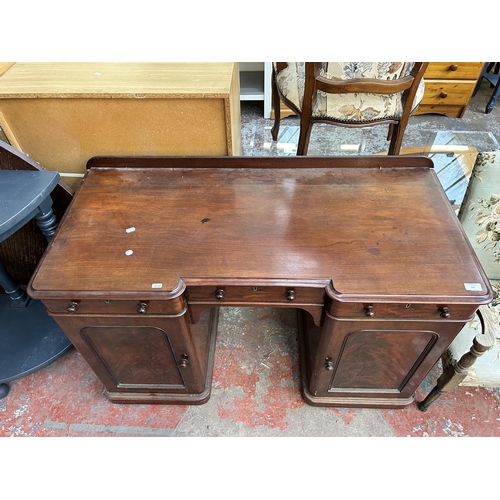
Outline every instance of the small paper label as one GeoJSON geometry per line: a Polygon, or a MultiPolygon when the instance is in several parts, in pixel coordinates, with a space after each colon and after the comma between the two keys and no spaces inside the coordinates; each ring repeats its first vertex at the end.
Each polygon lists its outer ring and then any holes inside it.
{"type": "Polygon", "coordinates": [[[480,283],[464,283],[464,286],[466,290],[471,291],[482,291],[482,287],[480,283]]]}
{"type": "Polygon", "coordinates": [[[162,288],[162,283],[154,283],[150,286],[154,289],[157,289],[162,288]]]}
{"type": "Polygon", "coordinates": [[[135,231],[135,227],[130,227],[126,229],[126,233],[130,233],[135,231]]]}

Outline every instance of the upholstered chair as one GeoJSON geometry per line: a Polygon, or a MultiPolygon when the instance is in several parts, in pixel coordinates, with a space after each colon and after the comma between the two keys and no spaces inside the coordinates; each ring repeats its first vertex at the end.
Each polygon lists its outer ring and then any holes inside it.
{"type": "Polygon", "coordinates": [[[424,91],[424,82],[422,78],[428,63],[398,62],[290,62],[286,63],[273,63],[272,84],[272,91],[275,122],[272,131],[273,140],[277,141],[281,117],[280,100],[300,117],[300,134],[297,155],[306,155],[313,123],[322,122],[347,127],[364,127],[382,124],[390,124],[388,138],[391,142],[388,151],[392,155],[399,154],[403,136],[410,114],[420,104],[424,91]]]}

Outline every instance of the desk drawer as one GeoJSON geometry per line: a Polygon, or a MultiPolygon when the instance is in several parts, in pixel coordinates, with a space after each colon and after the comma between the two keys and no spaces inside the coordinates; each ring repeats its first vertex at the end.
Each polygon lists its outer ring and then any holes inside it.
{"type": "Polygon", "coordinates": [[[439,81],[429,80],[425,80],[425,93],[420,105],[459,105],[463,106],[467,104],[471,96],[475,86],[475,81],[469,82],[450,80],[443,80],[439,81]]]}
{"type": "Polygon", "coordinates": [[[452,79],[473,80],[477,80],[481,72],[484,63],[480,62],[430,62],[426,70],[424,77],[426,86],[427,88],[427,79],[452,79]]]}
{"type": "Polygon", "coordinates": [[[415,304],[393,303],[377,303],[373,302],[359,303],[344,303],[332,301],[329,308],[330,313],[337,318],[368,319],[418,319],[437,320],[441,319],[458,320],[468,320],[474,313],[477,308],[477,305],[449,304],[444,303],[436,304],[415,304]]]}
{"type": "Polygon", "coordinates": [[[254,287],[250,286],[201,286],[199,287],[188,287],[185,294],[187,298],[188,302],[194,302],[213,303],[216,305],[221,305],[225,303],[285,303],[312,304],[323,305],[325,298],[325,292],[324,288],[297,287],[293,286],[288,287],[282,286],[258,286],[254,287]]]}
{"type": "Polygon", "coordinates": [[[135,300],[97,299],[56,299],[44,300],[43,302],[48,311],[52,313],[65,313],[77,315],[83,314],[114,315],[128,314],[141,315],[176,315],[182,313],[185,308],[183,297],[178,297],[172,300],[141,300],[139,297],[135,300]]]}

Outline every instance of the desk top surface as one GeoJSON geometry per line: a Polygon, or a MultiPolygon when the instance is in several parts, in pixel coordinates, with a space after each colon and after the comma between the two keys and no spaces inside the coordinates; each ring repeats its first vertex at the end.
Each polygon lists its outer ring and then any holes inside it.
{"type": "Polygon", "coordinates": [[[0,71],[0,98],[89,98],[118,97],[126,98],[157,97],[165,97],[169,98],[190,96],[195,97],[220,97],[229,96],[235,63],[210,63],[204,62],[174,63],[45,63],[17,62],[4,71],[0,71]]]}
{"type": "MultiPolygon", "coordinates": [[[[173,296],[185,285],[273,284],[325,286],[331,281],[335,293],[352,297],[377,296],[402,300],[418,296],[423,302],[442,297],[459,302],[488,302],[490,292],[486,279],[432,168],[349,168],[335,168],[335,159],[329,168],[94,168],[90,170],[69,211],[32,281],[32,292],[39,298],[73,292],[109,294],[117,297],[121,292],[173,296]]],[[[291,164],[277,161],[276,167],[291,164]]]]}

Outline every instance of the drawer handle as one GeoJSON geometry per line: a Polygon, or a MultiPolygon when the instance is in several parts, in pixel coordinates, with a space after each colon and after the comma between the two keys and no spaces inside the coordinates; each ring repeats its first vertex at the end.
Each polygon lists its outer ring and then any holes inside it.
{"type": "Polygon", "coordinates": [[[364,315],[368,317],[372,317],[375,315],[374,308],[373,306],[365,306],[364,309],[364,315]]]}
{"type": "Polygon", "coordinates": [[[217,289],[215,292],[215,299],[218,300],[223,300],[225,295],[225,290],[221,289],[217,289]]]}
{"type": "Polygon", "coordinates": [[[75,313],[77,310],[79,304],[76,302],[72,301],[68,304],[67,308],[67,312],[71,313],[75,313]]]}
{"type": "Polygon", "coordinates": [[[332,358],[330,357],[326,357],[324,366],[326,370],[331,371],[333,370],[333,365],[332,358]]]}
{"type": "Polygon", "coordinates": [[[146,313],[148,308],[148,304],[144,302],[140,302],[137,306],[137,308],[136,309],[139,314],[144,314],[146,313]]]}
{"type": "Polygon", "coordinates": [[[181,357],[181,360],[179,364],[181,368],[186,368],[188,364],[189,356],[187,354],[183,354],[181,357]]]}
{"type": "Polygon", "coordinates": [[[452,71],[456,71],[458,69],[458,65],[454,64],[452,65],[451,65],[449,69],[452,71]]]}
{"type": "Polygon", "coordinates": [[[448,307],[440,307],[438,310],[440,314],[440,317],[446,319],[450,318],[450,312],[448,307]]]}
{"type": "Polygon", "coordinates": [[[445,98],[446,98],[448,94],[446,93],[448,92],[442,91],[439,96],[439,97],[444,99],[445,98]]]}
{"type": "Polygon", "coordinates": [[[291,301],[293,301],[295,298],[295,294],[294,290],[287,290],[286,293],[286,300],[291,301]]]}

